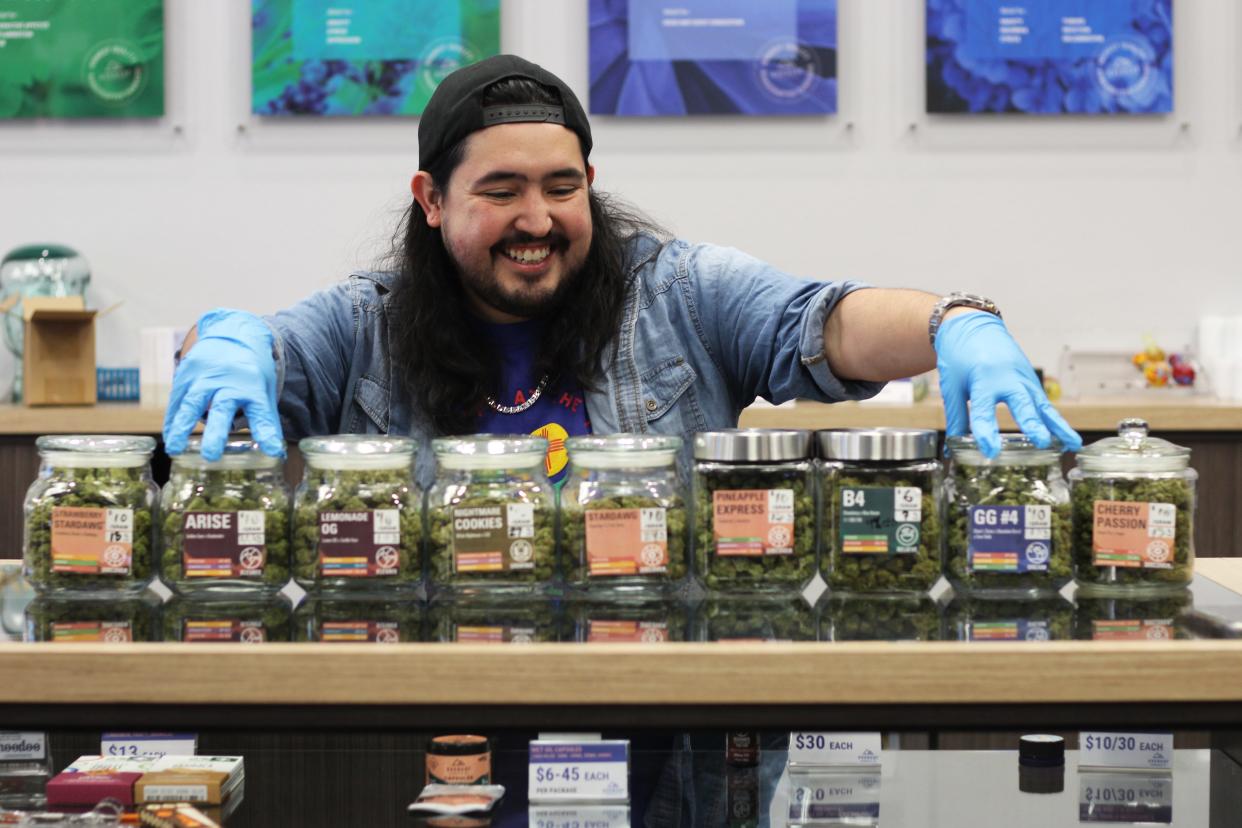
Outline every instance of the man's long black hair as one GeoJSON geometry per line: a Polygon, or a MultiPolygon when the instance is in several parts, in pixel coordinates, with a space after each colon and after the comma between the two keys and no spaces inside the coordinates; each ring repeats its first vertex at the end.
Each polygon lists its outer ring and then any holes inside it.
{"type": "MultiPolygon", "coordinates": [[[[387,268],[400,274],[389,305],[390,350],[406,397],[441,435],[475,432],[475,419],[487,396],[508,394],[499,387],[499,360],[486,341],[475,333],[461,280],[443,242],[440,229],[429,227],[420,204],[413,200],[394,235],[387,268]]],[[[532,384],[546,374],[554,381],[571,377],[585,389],[595,388],[600,381],[605,350],[619,331],[629,277],[627,248],[635,232],[665,235],[652,221],[615,199],[590,189],[588,195],[594,235],[585,262],[549,317],[532,372],[532,384]]],[[[560,105],[558,92],[525,78],[499,81],[485,93],[484,106],[534,103],[560,105]]],[[[464,155],[465,138],[439,158],[427,171],[442,192],[464,155]]]]}

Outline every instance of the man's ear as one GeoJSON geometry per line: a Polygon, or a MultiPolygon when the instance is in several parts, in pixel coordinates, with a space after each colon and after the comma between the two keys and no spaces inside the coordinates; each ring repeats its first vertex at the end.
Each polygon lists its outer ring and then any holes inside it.
{"type": "Polygon", "coordinates": [[[430,174],[420,169],[413,177],[411,181],[411,190],[414,198],[418,203],[426,215],[426,220],[429,227],[438,228],[441,224],[442,200],[443,194],[436,186],[430,174]]]}
{"type": "Polygon", "coordinates": [[[588,184],[589,185],[593,184],[594,179],[595,175],[595,170],[593,165],[587,165],[586,169],[586,173],[588,184]]]}

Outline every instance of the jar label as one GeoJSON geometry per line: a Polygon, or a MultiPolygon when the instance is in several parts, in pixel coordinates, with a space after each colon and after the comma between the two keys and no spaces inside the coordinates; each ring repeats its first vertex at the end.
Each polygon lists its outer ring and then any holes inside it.
{"type": "Polygon", "coordinates": [[[588,567],[590,576],[610,576],[667,573],[669,561],[667,537],[667,513],[664,507],[634,509],[597,509],[585,511],[585,542],[588,567]]]}
{"type": "Polygon", "coordinates": [[[81,621],[79,622],[55,622],[51,624],[51,641],[57,643],[90,642],[117,643],[127,643],[133,640],[131,625],[129,621],[81,621]]]}
{"type": "Polygon", "coordinates": [[[261,509],[231,512],[189,511],[183,515],[183,562],[185,577],[192,578],[262,577],[266,557],[265,542],[265,514],[261,509]]]}
{"type": "Polygon", "coordinates": [[[182,642],[219,642],[262,643],[266,641],[266,633],[261,621],[219,620],[201,620],[185,619],[182,628],[182,642]]]}
{"type": "Polygon", "coordinates": [[[968,559],[970,572],[990,572],[1019,573],[1048,571],[1051,554],[1051,505],[1028,505],[1024,506],[969,506],[968,559]]]}
{"type": "Polygon", "coordinates": [[[1122,640],[1168,640],[1174,638],[1174,623],[1172,619],[1145,620],[1118,620],[1092,620],[1092,639],[1113,641],[1122,640]]]}
{"type": "Polygon", "coordinates": [[[491,757],[490,752],[471,755],[441,755],[429,753],[426,756],[426,784],[457,784],[461,785],[488,784],[491,770],[491,757]]]}
{"type": "Polygon", "coordinates": [[[480,573],[531,570],[535,567],[533,539],[535,535],[534,505],[527,503],[512,503],[481,506],[461,506],[452,508],[454,571],[458,573],[480,573]]]}
{"type": "Polygon", "coordinates": [[[1093,565],[1098,566],[1161,569],[1171,569],[1174,564],[1174,548],[1177,507],[1173,504],[1117,501],[1095,501],[1093,528],[1093,565]]]}
{"type": "Polygon", "coordinates": [[[319,637],[320,641],[326,643],[349,642],[382,643],[383,644],[400,642],[399,623],[394,621],[363,621],[326,621],[322,623],[319,637]]]}
{"type": "Polygon", "coordinates": [[[718,490],[713,493],[713,532],[715,543],[715,554],[719,556],[745,556],[788,555],[794,552],[794,493],[792,489],[771,489],[767,490],[718,490]]]}
{"type": "Polygon", "coordinates": [[[53,507],[51,525],[52,571],[57,573],[127,575],[131,574],[133,542],[133,508],[99,508],[53,507]]]}
{"type": "Polygon", "coordinates": [[[1051,633],[1048,622],[1044,620],[1014,619],[1012,620],[974,621],[969,623],[967,641],[1050,641],[1051,633]]]}
{"type": "Polygon", "coordinates": [[[322,577],[384,577],[398,575],[400,559],[400,509],[376,509],[374,510],[324,511],[319,514],[319,549],[322,577]]]}
{"type": "Polygon", "coordinates": [[[658,622],[623,620],[592,620],[587,623],[587,641],[591,643],[663,643],[669,640],[668,622],[658,622]]]}
{"type": "Polygon", "coordinates": [[[922,515],[922,490],[917,487],[841,487],[838,506],[840,518],[840,549],[842,554],[863,555],[913,554],[919,551],[922,515]]]}
{"type": "Polygon", "coordinates": [[[459,626],[455,628],[454,642],[503,644],[510,643],[519,644],[532,642],[536,640],[536,628],[497,626],[459,626]]]}

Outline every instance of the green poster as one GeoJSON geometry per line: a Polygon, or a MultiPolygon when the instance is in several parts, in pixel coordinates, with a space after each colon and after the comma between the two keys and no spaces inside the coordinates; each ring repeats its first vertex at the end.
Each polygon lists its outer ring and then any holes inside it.
{"type": "Polygon", "coordinates": [[[164,113],[164,21],[163,0],[0,0],[0,119],[25,118],[130,118],[161,117],[164,113]]]}

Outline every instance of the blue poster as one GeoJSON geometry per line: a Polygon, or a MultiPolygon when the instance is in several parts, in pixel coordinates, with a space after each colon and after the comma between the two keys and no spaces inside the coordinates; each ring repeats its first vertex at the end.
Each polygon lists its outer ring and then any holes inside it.
{"type": "Polygon", "coordinates": [[[837,110],[837,0],[590,0],[590,111],[594,114],[633,116],[672,116],[706,114],[778,115],[831,114],[837,110]]]}
{"type": "Polygon", "coordinates": [[[932,113],[1120,114],[1159,114],[1173,111],[1172,0],[927,0],[927,112],[932,113]]]}

